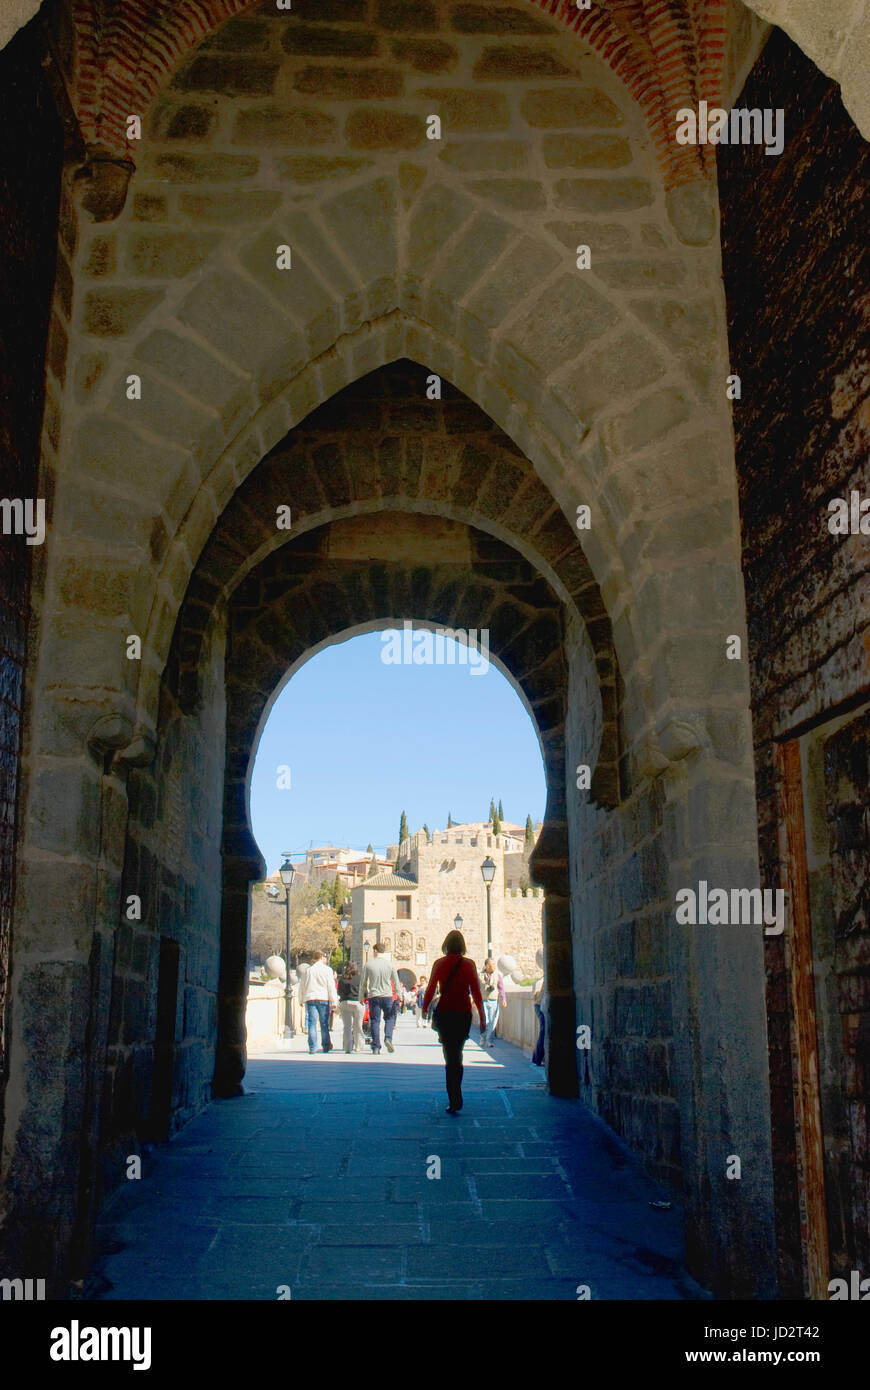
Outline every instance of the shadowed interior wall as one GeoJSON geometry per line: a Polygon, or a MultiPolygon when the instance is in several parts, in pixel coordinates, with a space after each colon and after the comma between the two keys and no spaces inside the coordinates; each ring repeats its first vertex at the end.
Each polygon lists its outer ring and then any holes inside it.
{"type": "MultiPolygon", "coordinates": [[[[40,66],[39,33],[33,23],[18,33],[0,56],[0,204],[0,304],[3,310],[0,337],[0,497],[12,499],[36,498],[44,395],[44,364],[52,289],[54,285],[60,174],[63,146],[59,117],[40,66]]],[[[39,549],[27,545],[24,536],[0,535],[0,1133],[3,1118],[2,1089],[6,1074],[6,1005],[14,887],[14,849],[19,771],[20,730],[28,627],[31,564],[39,564],[39,549]]]]}
{"type": "MultiPolygon", "coordinates": [[[[786,146],[777,161],[752,146],[721,147],[719,155],[724,259],[732,369],[742,376],[742,399],[734,407],[751,664],[762,874],[766,886],[785,883],[779,845],[780,816],[774,758],[774,742],[870,694],[870,542],[866,536],[830,534],[828,502],[856,490],[870,497],[870,244],[866,230],[870,190],[870,150],[844,110],[838,91],[780,31],[774,32],[738,104],[785,109],[786,146]]],[[[827,1171],[828,1218],[833,1272],[854,1267],[863,1222],[850,1216],[855,1183],[867,1194],[867,1088],[870,1015],[870,952],[865,893],[864,917],[840,929],[841,998],[832,1003],[823,984],[817,983],[827,1171]]],[[[787,1297],[801,1294],[788,982],[782,937],[766,941],[774,1159],[781,1285],[787,1297]]],[[[815,956],[834,955],[830,870],[826,863],[814,894],[813,927],[815,956]]],[[[867,736],[855,739],[853,789],[845,802],[866,807],[867,736]]],[[[859,824],[852,850],[852,874],[867,879],[866,833],[862,844],[859,824]]],[[[828,817],[837,837],[836,796],[828,817]]]]}

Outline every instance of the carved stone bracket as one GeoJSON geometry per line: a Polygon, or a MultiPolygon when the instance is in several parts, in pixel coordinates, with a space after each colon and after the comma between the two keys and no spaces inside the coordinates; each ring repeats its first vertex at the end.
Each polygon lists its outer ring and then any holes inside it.
{"type": "Polygon", "coordinates": [[[124,209],[130,182],[135,166],[132,161],[98,151],[89,151],[84,164],[74,174],[74,186],[79,194],[82,208],[94,222],[101,223],[115,220],[124,209]]]}
{"type": "Polygon", "coordinates": [[[682,761],[690,755],[709,745],[709,736],[695,724],[682,720],[675,719],[667,722],[657,733],[655,737],[649,739],[642,745],[638,755],[638,768],[645,777],[654,778],[682,761]]]}
{"type": "Polygon", "coordinates": [[[104,763],[108,757],[111,769],[146,766],[153,759],[156,748],[154,736],[147,730],[134,731],[132,723],[125,715],[114,713],[101,716],[91,727],[86,738],[87,748],[96,761],[104,763]]]}

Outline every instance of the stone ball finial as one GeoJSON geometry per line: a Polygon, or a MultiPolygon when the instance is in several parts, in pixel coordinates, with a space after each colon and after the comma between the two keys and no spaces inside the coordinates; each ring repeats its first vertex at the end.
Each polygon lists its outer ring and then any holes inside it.
{"type": "Polygon", "coordinates": [[[272,955],[265,960],[264,968],[270,979],[274,979],[285,980],[285,962],[280,956],[272,955]]]}

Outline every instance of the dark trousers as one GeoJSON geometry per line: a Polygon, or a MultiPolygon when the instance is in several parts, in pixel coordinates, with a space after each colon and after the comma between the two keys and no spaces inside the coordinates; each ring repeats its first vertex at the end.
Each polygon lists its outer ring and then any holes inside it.
{"type": "Polygon", "coordinates": [[[380,1031],[381,1015],[383,1012],[385,1041],[392,1041],[396,1012],[396,1001],[386,996],[369,997],[372,1051],[379,1051],[381,1046],[380,1031]]]}
{"type": "Polygon", "coordinates": [[[445,1061],[446,1073],[446,1085],[450,1107],[459,1108],[462,1104],[461,1082],[463,1077],[462,1050],[470,1032],[472,1017],[470,1012],[446,1011],[440,1008],[435,1019],[445,1061]]]}
{"type": "Polygon", "coordinates": [[[546,1027],[545,1016],[541,1007],[538,1003],[535,1003],[534,1008],[539,1021],[539,1032],[536,1046],[531,1059],[533,1063],[539,1066],[543,1065],[545,1056],[545,1052],[544,1048],[546,1027]]]}

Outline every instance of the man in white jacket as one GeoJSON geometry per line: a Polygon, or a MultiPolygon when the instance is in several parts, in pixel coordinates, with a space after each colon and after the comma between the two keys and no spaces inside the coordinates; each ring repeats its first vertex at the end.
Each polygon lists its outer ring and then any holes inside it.
{"type": "Polygon", "coordinates": [[[322,952],[315,952],[307,972],[300,977],[299,992],[300,1005],[304,1005],[308,1039],[308,1050],[311,1055],[317,1051],[317,1024],[319,1019],[322,1049],[325,1054],[332,1049],[329,1033],[329,1010],[339,1005],[333,972],[326,962],[322,952]]]}

